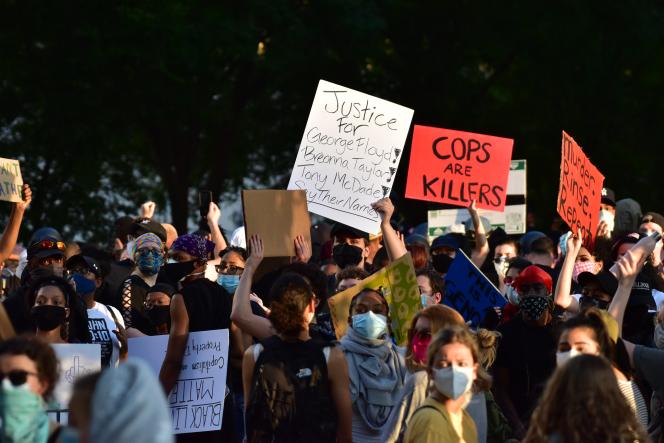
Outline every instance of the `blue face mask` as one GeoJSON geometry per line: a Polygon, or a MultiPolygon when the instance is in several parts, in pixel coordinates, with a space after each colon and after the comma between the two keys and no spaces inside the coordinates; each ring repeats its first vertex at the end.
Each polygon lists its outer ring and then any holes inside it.
{"type": "Polygon", "coordinates": [[[370,339],[376,339],[387,334],[387,320],[386,316],[379,314],[375,314],[371,311],[365,313],[352,316],[352,327],[355,332],[364,337],[370,339]]]}
{"type": "Polygon", "coordinates": [[[154,250],[146,250],[140,251],[137,255],[137,259],[136,263],[140,271],[144,274],[149,276],[157,274],[163,263],[163,258],[162,254],[158,251],[154,250]]]}
{"type": "Polygon", "coordinates": [[[76,292],[80,295],[87,295],[95,292],[96,288],[96,282],[87,278],[81,274],[77,273],[73,273],[72,278],[76,285],[76,292]]]}
{"type": "Polygon", "coordinates": [[[240,275],[230,275],[220,274],[217,279],[217,283],[222,286],[225,290],[231,294],[234,294],[239,284],[240,279],[240,275]]]}
{"type": "Polygon", "coordinates": [[[0,388],[0,415],[2,422],[0,441],[5,442],[46,442],[48,437],[49,425],[44,403],[41,397],[30,390],[27,383],[19,386],[13,386],[9,380],[5,377],[0,388]]]}

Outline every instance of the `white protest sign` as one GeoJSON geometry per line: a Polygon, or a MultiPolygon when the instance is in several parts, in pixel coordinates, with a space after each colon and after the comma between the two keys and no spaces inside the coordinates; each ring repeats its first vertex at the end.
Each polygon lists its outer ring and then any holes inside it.
{"type": "MultiPolygon", "coordinates": [[[[507,191],[507,202],[504,212],[500,212],[478,209],[479,215],[487,218],[491,224],[493,229],[500,227],[508,234],[521,234],[526,232],[526,160],[511,160],[507,191]]],[[[461,208],[433,210],[428,211],[428,238],[430,242],[437,237],[449,232],[452,225],[462,224],[470,218],[467,209],[461,208]]]]}
{"type": "Polygon", "coordinates": [[[306,190],[309,211],[373,234],[379,233],[380,218],[372,208],[371,204],[390,193],[413,115],[413,110],[348,88],[320,80],[289,182],[288,190],[306,190]]]}
{"type": "Polygon", "coordinates": [[[60,365],[60,376],[54,391],[53,397],[53,401],[49,403],[49,410],[67,410],[72,393],[74,383],[78,378],[87,374],[101,371],[101,346],[98,344],[52,344],[55,353],[60,365]]]}
{"type": "Polygon", "coordinates": [[[20,167],[19,160],[0,158],[0,200],[15,202],[20,202],[22,199],[21,191],[23,182],[20,167]]]}
{"type": "MultiPolygon", "coordinates": [[[[220,330],[193,332],[189,333],[181,370],[176,385],[167,397],[172,416],[173,432],[177,434],[212,431],[221,429],[226,387],[229,341],[229,331],[226,329],[220,330]]],[[[165,356],[168,342],[168,334],[159,336],[143,337],[128,339],[128,345],[131,356],[144,360],[158,376],[165,356]]]]}

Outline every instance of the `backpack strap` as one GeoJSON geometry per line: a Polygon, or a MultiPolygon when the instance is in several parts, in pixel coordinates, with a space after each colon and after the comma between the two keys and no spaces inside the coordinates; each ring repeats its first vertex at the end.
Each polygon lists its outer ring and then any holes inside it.
{"type": "Polygon", "coordinates": [[[101,305],[104,305],[111,314],[112,317],[117,327],[121,327],[121,324],[120,324],[116,315],[112,307],[108,305],[104,304],[101,305]]]}

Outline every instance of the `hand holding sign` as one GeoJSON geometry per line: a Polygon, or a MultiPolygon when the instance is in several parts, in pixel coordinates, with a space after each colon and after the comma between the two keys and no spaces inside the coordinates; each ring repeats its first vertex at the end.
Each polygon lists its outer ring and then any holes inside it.
{"type": "Polygon", "coordinates": [[[486,135],[415,125],[414,131],[405,197],[466,207],[473,200],[477,200],[477,208],[503,211],[506,203],[507,183],[510,168],[513,140],[486,135]]]}
{"type": "Polygon", "coordinates": [[[21,192],[23,183],[22,178],[19,161],[11,159],[0,158],[0,200],[1,200],[19,203],[22,201],[21,192]]]}
{"type": "Polygon", "coordinates": [[[264,250],[262,238],[257,234],[250,236],[249,242],[250,250],[250,255],[245,264],[245,271],[248,268],[254,271],[258,268],[264,257],[264,250]]]}
{"type": "Polygon", "coordinates": [[[24,183],[22,186],[21,191],[22,196],[21,201],[16,202],[15,205],[16,209],[20,211],[25,211],[29,206],[31,202],[32,198],[32,193],[31,189],[29,185],[24,183]]]}

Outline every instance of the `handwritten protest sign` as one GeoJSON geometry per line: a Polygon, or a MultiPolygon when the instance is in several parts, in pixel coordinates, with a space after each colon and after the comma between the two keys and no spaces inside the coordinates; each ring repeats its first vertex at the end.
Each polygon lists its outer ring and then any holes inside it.
{"type": "Polygon", "coordinates": [[[365,288],[380,289],[388,303],[392,320],[392,330],[397,344],[404,345],[407,340],[407,333],[412,319],[417,311],[421,309],[421,300],[411,257],[409,253],[365,279],[357,285],[339,293],[328,299],[331,314],[337,337],[341,338],[345,334],[348,327],[348,321],[351,299],[365,288]]]}
{"type": "MultiPolygon", "coordinates": [[[[168,401],[172,415],[174,434],[202,432],[221,429],[226,387],[229,341],[228,330],[214,330],[189,333],[181,371],[175,386],[168,396],[168,401]]],[[[168,335],[128,339],[132,357],[143,359],[158,375],[166,353],[168,335]]]]}
{"type": "Polygon", "coordinates": [[[388,195],[392,187],[412,118],[413,110],[348,88],[320,80],[287,189],[306,189],[309,211],[336,221],[341,222],[372,234],[379,233],[379,215],[370,207],[372,203],[388,195]]]}
{"type": "Polygon", "coordinates": [[[101,371],[101,348],[99,344],[51,344],[53,349],[59,362],[60,368],[60,376],[54,390],[53,399],[49,404],[49,410],[58,411],[63,411],[68,409],[68,405],[73,391],[73,385],[78,378],[87,374],[101,371]]]}
{"type": "Polygon", "coordinates": [[[557,211],[575,234],[580,228],[585,247],[592,247],[599,220],[601,193],[604,177],[586,156],[574,139],[563,131],[562,136],[562,148],[560,182],[557,205],[557,211]]]}
{"type": "MultiPolygon", "coordinates": [[[[493,229],[501,228],[508,234],[522,234],[526,232],[526,160],[512,160],[508,179],[506,204],[503,212],[479,209],[479,215],[488,219],[493,229]]],[[[450,232],[453,225],[460,225],[470,218],[466,208],[453,208],[453,209],[428,210],[428,238],[430,242],[437,237],[450,232]]]]}
{"type": "Polygon", "coordinates": [[[443,303],[455,309],[463,316],[466,321],[471,321],[472,327],[477,327],[481,322],[489,309],[496,307],[503,307],[506,301],[499,291],[469,259],[462,250],[458,249],[455,257],[445,277],[445,295],[443,303]]]}
{"type": "Polygon", "coordinates": [[[507,183],[513,144],[512,139],[431,127],[415,125],[406,188],[406,197],[416,199],[467,207],[475,199],[478,208],[503,211],[506,201],[507,183]]]}
{"type": "Polygon", "coordinates": [[[0,200],[14,202],[18,202],[22,200],[21,191],[23,183],[19,161],[11,159],[0,158],[0,200]]]}
{"type": "Polygon", "coordinates": [[[307,208],[306,193],[302,191],[268,190],[242,190],[242,199],[246,233],[246,238],[250,238],[254,234],[260,234],[264,244],[265,257],[290,257],[295,256],[294,238],[301,234],[310,245],[311,243],[310,231],[311,225],[310,216],[307,208]]]}

